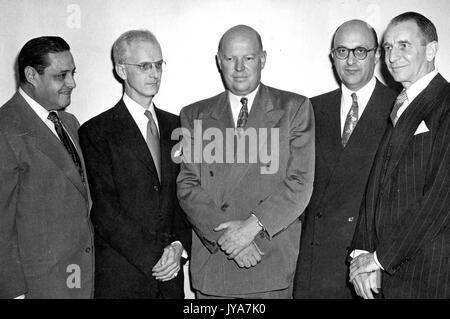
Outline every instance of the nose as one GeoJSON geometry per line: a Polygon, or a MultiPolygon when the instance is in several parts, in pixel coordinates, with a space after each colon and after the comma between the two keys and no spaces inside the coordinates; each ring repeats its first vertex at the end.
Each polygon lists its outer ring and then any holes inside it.
{"type": "Polygon", "coordinates": [[[349,65],[353,65],[356,61],[357,60],[354,54],[355,53],[351,51],[350,53],[349,51],[349,54],[347,58],[347,64],[349,65]]]}
{"type": "Polygon", "coordinates": [[[66,86],[72,89],[76,87],[76,84],[73,74],[68,74],[66,77],[66,86]]]}
{"type": "Polygon", "coordinates": [[[150,70],[148,71],[147,72],[148,76],[152,78],[159,78],[160,76],[160,70],[159,72],[154,64],[153,64],[150,70]]]}
{"type": "Polygon", "coordinates": [[[386,52],[385,53],[387,62],[393,63],[394,62],[399,58],[399,50],[398,50],[394,47],[392,47],[390,51],[386,52]]]}
{"type": "Polygon", "coordinates": [[[235,63],[234,67],[236,71],[243,71],[245,67],[244,65],[244,61],[243,58],[237,58],[235,62],[235,63]]]}

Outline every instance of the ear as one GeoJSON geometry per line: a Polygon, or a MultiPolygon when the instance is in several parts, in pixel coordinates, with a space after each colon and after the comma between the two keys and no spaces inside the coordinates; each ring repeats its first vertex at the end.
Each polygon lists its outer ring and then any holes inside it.
{"type": "Polygon", "coordinates": [[[37,70],[31,66],[26,66],[24,70],[25,77],[27,81],[28,82],[34,86],[36,86],[37,82],[37,78],[38,74],[37,70]]]}
{"type": "Polygon", "coordinates": [[[267,54],[266,51],[263,51],[261,54],[260,59],[261,57],[261,69],[263,69],[265,65],[266,61],[267,54]]]}
{"type": "Polygon", "coordinates": [[[115,70],[117,74],[122,80],[126,80],[127,76],[127,71],[126,73],[125,65],[116,63],[118,64],[115,64],[115,70]]]}
{"type": "Polygon", "coordinates": [[[432,41],[426,45],[426,57],[429,62],[433,61],[435,58],[439,48],[438,42],[436,41],[432,41]]]}
{"type": "Polygon", "coordinates": [[[379,47],[375,50],[375,61],[374,61],[376,65],[379,61],[381,56],[381,51],[379,47]]]}
{"type": "Polygon", "coordinates": [[[215,57],[216,59],[217,64],[220,70],[221,72],[222,70],[222,65],[221,60],[218,52],[215,57]]]}

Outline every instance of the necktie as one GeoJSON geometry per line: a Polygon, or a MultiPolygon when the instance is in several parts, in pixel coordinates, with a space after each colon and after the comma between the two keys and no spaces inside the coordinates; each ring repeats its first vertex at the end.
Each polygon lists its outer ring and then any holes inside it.
{"type": "Polygon", "coordinates": [[[403,89],[401,93],[397,97],[391,113],[390,115],[391,121],[392,119],[393,126],[395,126],[398,120],[398,118],[397,114],[400,108],[408,98],[405,89],[403,89]]]}
{"type": "Polygon", "coordinates": [[[55,129],[60,140],[61,141],[71,157],[84,183],[84,174],[80,159],[75,147],[72,142],[69,136],[63,127],[61,122],[57,114],[58,113],[54,111],[50,111],[48,117],[47,117],[50,121],[54,123],[55,129]]]}
{"type": "Polygon", "coordinates": [[[237,123],[237,128],[239,129],[244,129],[247,122],[248,116],[248,111],[247,107],[248,99],[244,97],[240,99],[240,101],[242,105],[241,109],[239,113],[237,123]]]}
{"type": "Polygon", "coordinates": [[[353,100],[352,105],[348,113],[345,121],[343,134],[342,137],[342,145],[345,147],[352,133],[352,132],[356,126],[358,119],[358,105],[356,92],[351,94],[352,100],[353,100]]]}
{"type": "Polygon", "coordinates": [[[147,125],[147,144],[151,153],[157,172],[159,180],[161,181],[161,170],[160,166],[161,164],[160,147],[159,134],[151,112],[147,109],[144,114],[149,119],[147,125]]]}

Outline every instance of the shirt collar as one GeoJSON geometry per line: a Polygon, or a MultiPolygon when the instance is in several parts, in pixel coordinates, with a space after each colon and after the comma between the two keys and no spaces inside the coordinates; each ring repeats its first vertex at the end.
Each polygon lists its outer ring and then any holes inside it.
{"type": "Polygon", "coordinates": [[[36,114],[38,115],[40,119],[44,122],[46,121],[49,114],[49,111],[42,106],[32,98],[20,87],[19,87],[18,91],[25,100],[36,114]]]}
{"type": "Polygon", "coordinates": [[[260,85],[258,85],[256,89],[250,93],[244,96],[238,96],[234,94],[230,91],[228,89],[228,93],[230,104],[230,105],[233,109],[237,108],[240,109],[242,105],[240,101],[242,97],[246,97],[248,99],[247,106],[248,112],[250,113],[251,108],[256,95],[259,89],[260,85]]]}
{"type": "MultiPolygon", "coordinates": [[[[351,93],[356,93],[358,100],[358,105],[363,108],[366,106],[374,90],[376,85],[376,80],[374,75],[371,80],[364,86],[357,91],[353,91],[348,88],[343,84],[341,86],[342,94],[345,101],[350,101],[350,106],[352,102],[351,93]]],[[[347,102],[346,105],[348,104],[347,102]]]]}
{"type": "Polygon", "coordinates": [[[131,98],[125,93],[124,92],[123,99],[125,105],[136,123],[147,123],[148,119],[145,115],[145,110],[149,110],[153,117],[153,119],[156,125],[158,130],[159,130],[159,124],[156,115],[153,102],[150,105],[147,109],[135,101],[131,98]]]}
{"type": "Polygon", "coordinates": [[[435,69],[424,76],[415,82],[407,89],[406,90],[408,101],[410,103],[424,90],[438,73],[439,72],[435,69]]]}

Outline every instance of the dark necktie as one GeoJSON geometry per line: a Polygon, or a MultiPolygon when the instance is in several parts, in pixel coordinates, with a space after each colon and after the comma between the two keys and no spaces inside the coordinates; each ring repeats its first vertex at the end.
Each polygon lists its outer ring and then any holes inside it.
{"type": "Polygon", "coordinates": [[[61,141],[71,157],[81,177],[84,183],[84,174],[80,159],[75,147],[70,138],[68,134],[63,127],[61,122],[58,116],[56,111],[51,111],[47,117],[50,121],[54,123],[55,129],[58,136],[61,141]]]}
{"type": "Polygon", "coordinates": [[[398,111],[400,108],[408,98],[405,89],[402,90],[402,91],[397,97],[391,113],[390,116],[390,117],[394,127],[395,126],[398,120],[398,116],[397,115],[398,111]]]}
{"type": "Polygon", "coordinates": [[[147,144],[151,153],[157,172],[159,180],[161,181],[161,176],[160,167],[161,163],[160,148],[160,143],[158,130],[156,124],[150,111],[146,110],[144,114],[149,119],[147,125],[147,144]]]}
{"type": "Polygon", "coordinates": [[[241,109],[239,113],[237,123],[237,128],[239,129],[241,129],[245,128],[247,122],[248,116],[248,111],[247,107],[248,99],[244,97],[240,99],[240,101],[242,105],[241,109]]]}
{"type": "Polygon", "coordinates": [[[352,104],[345,121],[343,134],[342,137],[342,145],[345,147],[353,131],[356,126],[358,119],[358,104],[357,97],[356,93],[352,93],[351,96],[353,101],[352,104]]]}

